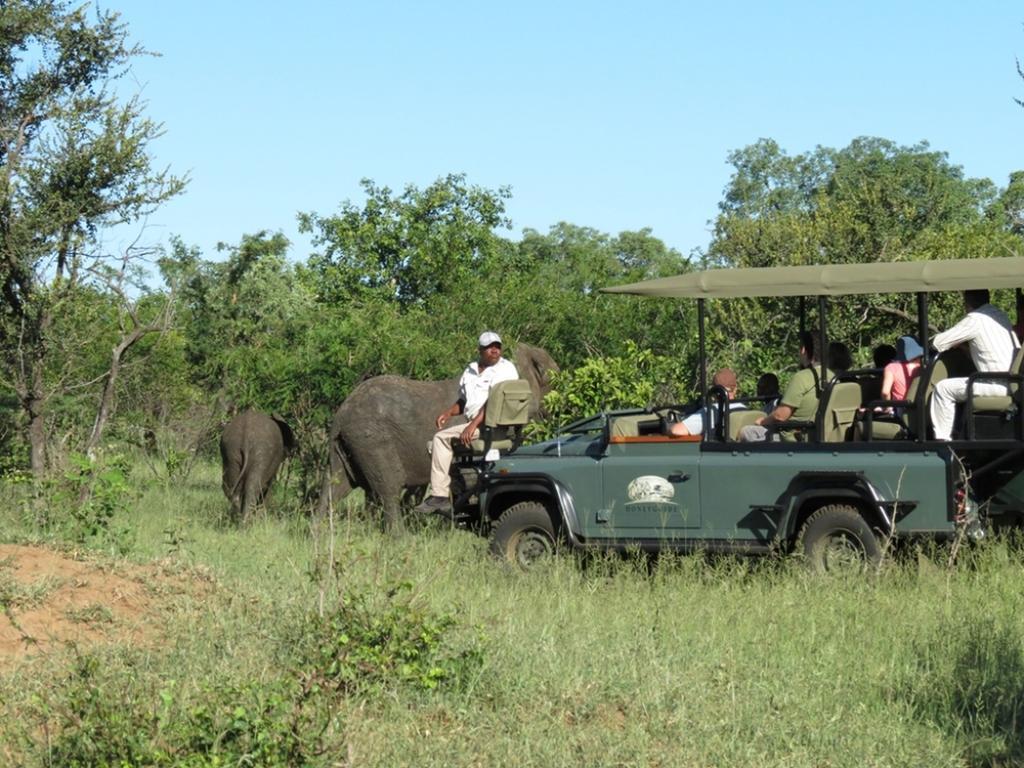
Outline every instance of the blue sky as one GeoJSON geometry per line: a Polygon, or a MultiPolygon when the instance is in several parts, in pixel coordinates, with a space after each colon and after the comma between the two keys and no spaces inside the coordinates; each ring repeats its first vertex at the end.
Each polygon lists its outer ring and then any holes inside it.
{"type": "Polygon", "coordinates": [[[1024,6],[1018,2],[706,3],[662,2],[312,2],[115,0],[102,6],[121,12],[134,40],[163,55],[135,62],[132,75],[148,104],[148,116],[164,123],[166,132],[151,148],[156,162],[192,176],[187,192],[150,216],[144,239],[159,243],[176,234],[212,259],[217,241],[232,243],[257,230],[282,231],[294,244],[291,257],[303,261],[311,247],[295,226],[299,210],[330,214],[346,199],[362,203],[361,177],[398,190],[410,183],[423,187],[442,175],[463,171],[474,185],[512,187],[510,238],[564,221],[613,234],[645,227],[683,254],[709,243],[709,226],[730,176],[728,153],[768,136],[793,155],[821,145],[840,148],[859,135],[881,136],[908,145],[925,139],[971,175],[1005,185],[1010,171],[1024,169],[1024,110],[1013,101],[1024,96],[1014,59],[1024,56],[1024,6]]]}

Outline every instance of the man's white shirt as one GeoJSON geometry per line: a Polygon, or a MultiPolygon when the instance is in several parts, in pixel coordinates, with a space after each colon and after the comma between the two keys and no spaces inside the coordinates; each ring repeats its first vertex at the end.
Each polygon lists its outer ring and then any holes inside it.
{"type": "MultiPolygon", "coordinates": [[[[681,421],[686,428],[690,435],[703,435],[704,427],[704,408],[702,407],[681,421]]],[[[729,410],[743,410],[747,409],[746,404],[735,402],[730,400],[729,410]]],[[[713,430],[715,424],[717,408],[712,408],[711,413],[711,425],[713,430]]]]}
{"type": "Polygon", "coordinates": [[[467,419],[472,420],[486,403],[488,398],[491,387],[500,382],[519,378],[518,371],[512,362],[502,357],[493,365],[487,367],[481,372],[477,361],[473,361],[467,366],[460,379],[459,385],[460,391],[460,399],[464,400],[464,413],[467,419]]]}
{"type": "Polygon", "coordinates": [[[1012,363],[1015,352],[1019,344],[1009,319],[1005,313],[990,304],[986,304],[970,312],[954,326],[934,337],[933,344],[936,350],[941,352],[968,341],[971,356],[977,371],[1008,371],[1012,363]]]}

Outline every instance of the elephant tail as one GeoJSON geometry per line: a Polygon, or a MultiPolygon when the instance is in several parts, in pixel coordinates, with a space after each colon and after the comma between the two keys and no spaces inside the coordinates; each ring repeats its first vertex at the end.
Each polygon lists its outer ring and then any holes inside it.
{"type": "Polygon", "coordinates": [[[331,504],[342,499],[352,491],[356,484],[355,475],[350,461],[339,438],[330,440],[330,453],[326,477],[323,484],[320,501],[320,512],[326,512],[331,504]]]}
{"type": "Polygon", "coordinates": [[[249,455],[248,451],[242,451],[242,463],[237,477],[231,489],[225,488],[226,494],[230,500],[233,500],[241,485],[244,483],[246,475],[249,459],[249,455]]]}

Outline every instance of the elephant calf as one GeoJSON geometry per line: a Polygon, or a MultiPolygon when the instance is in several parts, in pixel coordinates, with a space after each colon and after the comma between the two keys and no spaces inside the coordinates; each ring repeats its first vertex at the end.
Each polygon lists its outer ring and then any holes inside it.
{"type": "Polygon", "coordinates": [[[251,510],[262,501],[287,453],[295,447],[295,440],[291,428],[283,421],[260,412],[247,410],[234,417],[224,429],[220,443],[223,473],[222,478],[222,488],[231,505],[231,512],[233,519],[247,522],[251,510]]]}

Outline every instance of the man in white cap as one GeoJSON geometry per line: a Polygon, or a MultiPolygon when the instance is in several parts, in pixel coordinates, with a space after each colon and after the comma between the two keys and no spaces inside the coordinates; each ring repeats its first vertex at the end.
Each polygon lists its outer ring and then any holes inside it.
{"type": "Polygon", "coordinates": [[[497,333],[486,331],[480,335],[478,342],[478,359],[468,364],[459,381],[459,396],[455,403],[436,417],[437,431],[432,439],[431,452],[431,494],[416,508],[416,512],[427,513],[449,508],[450,481],[449,472],[453,454],[452,443],[456,438],[467,447],[479,434],[479,426],[483,423],[487,401],[491,387],[502,381],[519,379],[519,374],[514,364],[502,357],[502,342],[497,333]],[[469,423],[445,427],[449,419],[461,413],[467,417],[469,423]]]}

